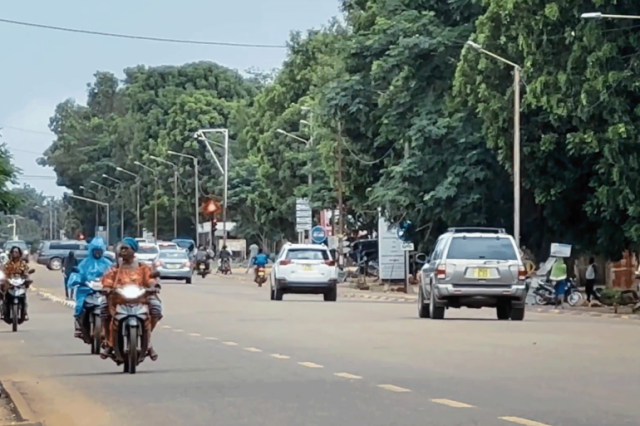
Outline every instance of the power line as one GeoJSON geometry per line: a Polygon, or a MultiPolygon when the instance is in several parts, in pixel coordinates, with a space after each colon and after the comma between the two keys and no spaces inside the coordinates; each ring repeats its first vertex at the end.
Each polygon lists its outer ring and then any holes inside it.
{"type": "Polygon", "coordinates": [[[4,128],[5,129],[15,130],[18,131],[32,133],[42,134],[50,136],[54,136],[55,135],[51,132],[47,132],[29,129],[19,127],[9,126],[5,126],[0,126],[0,129],[4,128]]]}
{"type": "Polygon", "coordinates": [[[160,42],[181,44],[206,45],[235,47],[258,48],[287,49],[286,45],[251,44],[245,43],[221,42],[165,38],[146,36],[131,35],[114,33],[79,29],[55,26],[6,19],[0,18],[0,23],[10,24],[36,28],[75,33],[117,38],[160,42]]]}

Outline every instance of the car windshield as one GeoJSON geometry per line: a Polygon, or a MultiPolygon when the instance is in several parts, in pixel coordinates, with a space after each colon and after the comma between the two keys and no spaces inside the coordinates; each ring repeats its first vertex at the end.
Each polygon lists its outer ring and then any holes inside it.
{"type": "Polygon", "coordinates": [[[306,249],[290,249],[287,253],[286,258],[292,260],[329,260],[329,255],[326,250],[306,249]]]}
{"type": "Polygon", "coordinates": [[[25,242],[20,240],[15,240],[17,241],[7,241],[4,246],[4,249],[8,251],[9,250],[13,247],[15,246],[19,247],[22,251],[24,251],[28,248],[25,242]]]}
{"type": "Polygon", "coordinates": [[[518,259],[514,246],[510,239],[506,238],[486,237],[454,237],[451,242],[446,258],[447,260],[478,259],[512,261],[518,259]]]}
{"type": "Polygon", "coordinates": [[[165,252],[160,254],[160,258],[163,259],[176,259],[187,260],[188,258],[187,254],[186,253],[177,251],[178,252],[165,252]]]}
{"type": "Polygon", "coordinates": [[[191,240],[186,240],[176,239],[178,240],[173,240],[174,243],[181,248],[186,249],[190,249],[190,248],[195,246],[195,242],[191,240]]]}
{"type": "Polygon", "coordinates": [[[139,246],[138,254],[157,254],[159,251],[157,247],[155,246],[139,246]]]}

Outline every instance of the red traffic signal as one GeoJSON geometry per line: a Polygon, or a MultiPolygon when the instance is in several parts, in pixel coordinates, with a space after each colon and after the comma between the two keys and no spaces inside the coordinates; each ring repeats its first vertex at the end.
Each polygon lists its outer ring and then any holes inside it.
{"type": "Polygon", "coordinates": [[[203,209],[204,213],[211,214],[217,213],[220,209],[219,205],[213,200],[209,200],[204,204],[203,209]]]}

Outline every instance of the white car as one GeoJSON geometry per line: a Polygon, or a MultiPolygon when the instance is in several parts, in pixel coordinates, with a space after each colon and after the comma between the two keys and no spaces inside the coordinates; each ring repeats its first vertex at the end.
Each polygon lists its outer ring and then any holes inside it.
{"type": "Polygon", "coordinates": [[[159,252],[159,248],[155,244],[141,243],[139,245],[139,249],[137,253],[136,252],[136,257],[140,263],[144,263],[148,266],[153,266],[153,262],[155,261],[158,256],[159,252]]]}
{"type": "Polygon", "coordinates": [[[271,272],[270,279],[271,300],[282,300],[285,293],[300,294],[323,294],[325,301],[337,301],[338,268],[329,250],[325,245],[307,244],[294,244],[288,243],[281,250],[277,257],[271,272]]]}

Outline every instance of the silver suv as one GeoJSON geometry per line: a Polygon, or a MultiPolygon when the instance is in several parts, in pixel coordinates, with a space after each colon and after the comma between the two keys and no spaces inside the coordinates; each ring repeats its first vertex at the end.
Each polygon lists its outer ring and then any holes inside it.
{"type": "Polygon", "coordinates": [[[522,321],[525,315],[525,302],[527,290],[525,285],[526,271],[514,239],[501,228],[451,228],[439,237],[429,261],[421,270],[418,303],[419,318],[444,319],[446,308],[457,308],[464,307],[473,308],[492,307],[496,308],[498,320],[522,321]]]}

